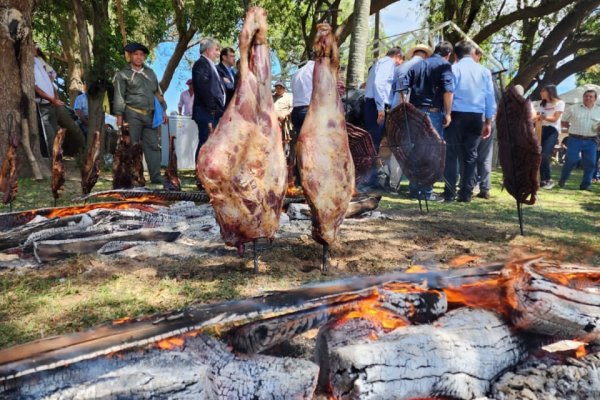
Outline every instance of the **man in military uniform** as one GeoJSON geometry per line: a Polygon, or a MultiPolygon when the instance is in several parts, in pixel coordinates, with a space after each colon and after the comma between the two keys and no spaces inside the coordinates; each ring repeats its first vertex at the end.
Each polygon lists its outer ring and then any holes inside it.
{"type": "Polygon", "coordinates": [[[150,52],[144,45],[134,42],[127,45],[124,49],[129,54],[129,64],[116,73],[114,80],[114,110],[117,117],[117,124],[120,129],[124,123],[128,124],[128,129],[132,143],[142,142],[142,146],[152,183],[162,183],[160,168],[161,156],[160,140],[157,129],[153,125],[153,119],[155,107],[155,95],[163,108],[162,115],[163,123],[167,122],[166,106],[155,72],[144,64],[145,58],[150,52]]]}

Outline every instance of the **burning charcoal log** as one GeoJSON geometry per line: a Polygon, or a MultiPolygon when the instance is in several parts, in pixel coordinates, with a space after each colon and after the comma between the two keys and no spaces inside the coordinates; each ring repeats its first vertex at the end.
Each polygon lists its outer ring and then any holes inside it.
{"type": "Polygon", "coordinates": [[[100,131],[95,131],[93,137],[92,142],[89,148],[81,173],[81,185],[83,194],[87,194],[91,192],[98,179],[100,171],[100,153],[101,149],[100,142],[100,131]]]}
{"type": "Polygon", "coordinates": [[[5,156],[0,169],[0,191],[4,192],[2,200],[4,204],[12,203],[18,191],[17,172],[16,173],[17,165],[17,148],[20,143],[18,136],[10,134],[8,138],[8,144],[5,156]]]}
{"type": "Polygon", "coordinates": [[[509,293],[509,300],[514,308],[511,315],[513,322],[519,329],[555,337],[576,339],[588,342],[600,343],[600,293],[593,289],[588,291],[586,287],[592,286],[600,280],[600,273],[597,269],[572,266],[545,267],[541,265],[531,264],[509,272],[514,278],[512,289],[509,293]]]}
{"type": "Polygon", "coordinates": [[[512,331],[500,317],[490,311],[461,308],[444,315],[433,325],[410,326],[398,329],[371,342],[347,345],[330,350],[330,381],[334,396],[339,399],[390,399],[440,396],[462,399],[469,399],[485,396],[495,378],[521,361],[525,355],[524,344],[512,331]]]}
{"type": "Polygon", "coordinates": [[[237,247],[239,252],[243,253],[245,243],[261,238],[273,238],[278,227],[286,185],[286,166],[279,123],[274,109],[271,91],[271,71],[269,50],[267,40],[267,22],[265,10],[255,7],[248,10],[240,35],[239,45],[241,58],[239,83],[233,98],[215,130],[201,148],[198,155],[197,170],[200,179],[209,194],[225,243],[237,247]]]}
{"type": "Polygon", "coordinates": [[[108,198],[120,200],[135,199],[146,199],[150,202],[155,201],[188,201],[202,203],[208,203],[210,200],[206,192],[175,192],[168,190],[152,190],[144,188],[138,188],[134,189],[116,189],[91,193],[87,195],[78,197],[71,199],[74,201],[84,201],[99,198],[108,198]]]}
{"type": "Polygon", "coordinates": [[[498,106],[498,114],[496,120],[499,151],[499,158],[503,173],[503,185],[512,196],[520,203],[531,205],[535,203],[537,191],[539,187],[539,171],[541,160],[541,146],[535,132],[531,111],[530,101],[522,97],[512,86],[504,95],[498,106]]]}
{"type": "Polygon", "coordinates": [[[12,387],[0,388],[0,396],[4,398],[26,399],[49,398],[71,399],[126,398],[184,398],[204,400],[223,399],[312,399],[315,390],[318,367],[310,361],[266,356],[238,357],[232,354],[224,345],[211,337],[201,335],[194,337],[175,338],[176,340],[164,341],[144,350],[124,352],[112,357],[99,358],[70,366],[64,369],[43,373],[14,383],[12,387]],[[156,347],[174,348],[170,350],[160,350],[156,347]]]}
{"type": "Polygon", "coordinates": [[[171,242],[175,240],[180,236],[180,232],[172,231],[164,231],[152,229],[142,229],[138,230],[112,233],[104,235],[96,235],[91,237],[61,240],[51,240],[34,242],[34,254],[39,263],[44,262],[57,260],[67,258],[79,254],[86,254],[95,252],[107,243],[116,240],[135,241],[139,240],[150,241],[162,241],[171,242]]]}
{"type": "Polygon", "coordinates": [[[324,246],[324,255],[323,270],[327,269],[329,246],[335,242],[338,230],[343,221],[354,190],[355,172],[350,151],[343,107],[336,88],[339,65],[339,51],[336,39],[329,24],[319,24],[317,28],[317,33],[314,44],[316,57],[313,76],[313,89],[309,108],[297,142],[297,157],[303,190],[311,209],[313,239],[324,246]]]}
{"type": "Polygon", "coordinates": [[[428,323],[436,319],[447,312],[448,308],[447,297],[443,291],[431,290],[424,289],[413,285],[409,285],[402,283],[394,282],[385,285],[379,289],[380,301],[382,307],[391,311],[398,315],[405,316],[410,322],[419,323],[428,323]]]}
{"type": "Polygon", "coordinates": [[[57,131],[54,139],[53,148],[52,171],[52,175],[51,186],[54,200],[58,199],[60,191],[64,190],[65,176],[65,170],[63,160],[63,143],[66,130],[62,128],[57,131]]]}
{"type": "Polygon", "coordinates": [[[167,167],[165,173],[165,180],[163,184],[165,190],[176,191],[181,191],[181,182],[178,176],[177,165],[177,157],[175,147],[175,136],[169,136],[169,158],[167,167]]]}
{"type": "Polygon", "coordinates": [[[388,115],[386,126],[386,132],[391,150],[401,167],[403,172],[411,182],[420,186],[431,186],[443,176],[446,150],[446,144],[433,127],[429,118],[425,114],[409,103],[405,102],[394,108],[388,115]]]}
{"type": "MultiPolygon", "coordinates": [[[[375,210],[378,207],[381,196],[373,196],[365,198],[359,200],[350,202],[344,218],[351,218],[358,217],[367,212],[375,210]]],[[[311,210],[309,205],[300,203],[293,203],[288,206],[287,213],[291,220],[304,220],[311,219],[311,210]]]]}
{"type": "Polygon", "coordinates": [[[49,229],[57,229],[66,227],[73,224],[79,224],[84,217],[84,215],[74,215],[63,218],[46,219],[36,222],[31,222],[16,227],[6,228],[8,229],[0,233],[0,251],[20,246],[22,244],[26,241],[29,236],[37,232],[49,229]]]}
{"type": "Polygon", "coordinates": [[[355,168],[355,175],[356,185],[367,183],[377,158],[377,154],[371,135],[365,130],[346,121],[346,126],[348,137],[349,146],[355,168]]]}

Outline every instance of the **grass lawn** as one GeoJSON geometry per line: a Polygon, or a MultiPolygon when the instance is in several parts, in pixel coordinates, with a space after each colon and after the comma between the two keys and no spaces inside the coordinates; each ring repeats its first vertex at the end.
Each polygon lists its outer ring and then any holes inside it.
{"type": "MultiPolygon", "coordinates": [[[[564,189],[540,190],[538,202],[533,206],[524,206],[525,236],[519,236],[515,200],[500,188],[501,174],[495,171],[490,201],[474,198],[472,203],[430,204],[430,214],[420,214],[416,202],[406,198],[405,193],[385,195],[379,209],[392,218],[355,224],[345,224],[332,254],[336,267],[331,274],[323,276],[314,267],[318,263],[320,247],[313,242],[309,232],[294,239],[276,240],[273,248],[261,254],[262,274],[252,274],[250,254],[240,259],[233,250],[209,257],[181,259],[139,257],[135,259],[87,255],[43,265],[36,269],[0,269],[0,348],[47,336],[79,330],[106,321],[126,316],[137,316],[173,310],[192,303],[210,302],[248,297],[265,291],[294,287],[311,281],[333,279],[351,275],[380,273],[429,259],[443,266],[453,257],[466,253],[478,255],[483,261],[505,260],[512,252],[545,253],[563,260],[600,266],[600,184],[593,184],[593,191],[578,191],[581,172],[577,170],[564,189]]],[[[49,181],[24,180],[19,180],[19,192],[13,206],[16,211],[53,205],[49,181]]],[[[76,173],[67,177],[66,190],[58,201],[59,206],[72,205],[71,199],[81,192],[76,173]]],[[[94,191],[110,189],[109,174],[104,172],[94,191]]],[[[194,190],[192,173],[188,172],[183,177],[184,190],[194,190]]],[[[7,206],[0,208],[0,212],[8,212],[7,206]]]]}

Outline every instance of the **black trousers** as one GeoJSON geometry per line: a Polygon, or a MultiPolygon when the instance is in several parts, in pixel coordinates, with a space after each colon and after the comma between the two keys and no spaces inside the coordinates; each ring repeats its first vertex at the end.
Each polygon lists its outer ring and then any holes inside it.
{"type": "Polygon", "coordinates": [[[458,195],[461,199],[471,197],[473,188],[476,182],[477,149],[481,138],[481,134],[483,126],[483,116],[481,113],[463,112],[451,112],[452,121],[449,127],[445,131],[445,137],[447,144],[446,161],[444,174],[446,182],[444,193],[445,199],[453,199],[456,195],[456,185],[459,168],[462,174],[460,189],[458,195]]]}

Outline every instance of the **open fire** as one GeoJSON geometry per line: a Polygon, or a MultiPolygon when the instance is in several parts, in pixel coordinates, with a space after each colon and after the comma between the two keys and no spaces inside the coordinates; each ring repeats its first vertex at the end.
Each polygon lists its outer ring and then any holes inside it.
{"type": "MultiPolygon", "coordinates": [[[[193,307],[152,320],[121,318],[106,326],[83,333],[48,339],[0,351],[0,378],[5,382],[32,382],[25,377],[43,370],[86,362],[86,369],[98,364],[97,355],[119,353],[124,355],[101,363],[107,372],[133,357],[139,364],[141,356],[124,351],[129,348],[168,350],[169,356],[149,352],[156,360],[183,356],[193,349],[213,375],[223,377],[230,362],[236,364],[236,380],[252,379],[238,363],[268,363],[273,360],[257,354],[313,329],[320,329],[316,339],[316,359],[321,367],[306,375],[308,367],[301,373],[290,372],[289,381],[302,382],[302,398],[312,398],[318,380],[319,391],[339,399],[386,398],[424,398],[435,395],[453,398],[473,398],[496,393],[494,383],[504,372],[518,365],[530,354],[563,354],[588,360],[588,348],[599,341],[600,295],[593,290],[600,277],[595,269],[547,261],[542,257],[530,257],[476,268],[425,271],[421,266],[406,272],[336,281],[241,301],[193,307]],[[247,356],[234,355],[212,339],[207,339],[206,332],[212,332],[247,356]],[[570,340],[547,345],[553,338],[570,340]]],[[[101,384],[87,374],[85,379],[96,385],[101,384]]]]}

